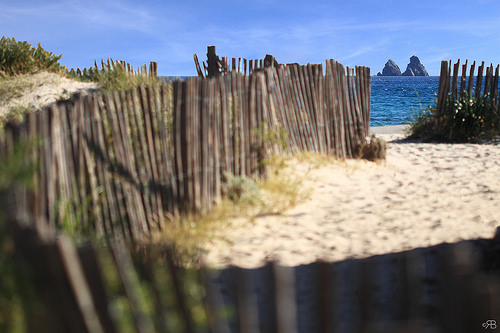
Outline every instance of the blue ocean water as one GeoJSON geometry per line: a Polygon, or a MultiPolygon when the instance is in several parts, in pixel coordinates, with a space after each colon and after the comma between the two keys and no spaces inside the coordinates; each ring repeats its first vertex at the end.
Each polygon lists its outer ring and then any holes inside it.
{"type": "Polygon", "coordinates": [[[429,105],[435,106],[439,84],[439,76],[421,77],[387,77],[373,76],[371,83],[371,107],[370,112],[371,118],[371,122],[370,126],[380,126],[406,124],[410,122],[416,111],[428,108],[429,105]]]}

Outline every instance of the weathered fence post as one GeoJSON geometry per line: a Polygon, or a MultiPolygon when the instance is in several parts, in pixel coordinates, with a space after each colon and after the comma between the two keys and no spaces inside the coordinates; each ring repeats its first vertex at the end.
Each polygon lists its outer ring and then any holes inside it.
{"type": "Polygon", "coordinates": [[[219,58],[216,54],[216,47],[214,46],[208,46],[207,49],[207,53],[208,73],[208,77],[220,76],[219,65],[219,58]]]}
{"type": "Polygon", "coordinates": [[[201,69],[198,58],[196,54],[193,55],[193,56],[195,64],[197,70],[198,76],[203,77],[204,77],[203,71],[201,69]]]}
{"type": "Polygon", "coordinates": [[[438,96],[437,105],[438,109],[442,110],[444,107],[448,99],[448,95],[450,91],[450,82],[451,64],[451,60],[449,64],[448,61],[442,61],[441,64],[440,81],[438,91],[438,96]]]}
{"type": "Polygon", "coordinates": [[[149,69],[149,76],[152,77],[156,78],[157,76],[157,62],[150,62],[149,69]]]}
{"type": "Polygon", "coordinates": [[[276,61],[275,57],[269,54],[267,54],[264,59],[264,66],[265,68],[270,67],[279,67],[279,63],[276,61]]]}

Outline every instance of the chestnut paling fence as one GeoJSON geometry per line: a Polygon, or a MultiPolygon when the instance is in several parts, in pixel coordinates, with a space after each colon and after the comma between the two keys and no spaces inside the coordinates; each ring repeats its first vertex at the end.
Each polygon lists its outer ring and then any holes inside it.
{"type": "Polygon", "coordinates": [[[236,176],[265,177],[265,159],[271,152],[290,153],[301,151],[314,151],[344,158],[356,156],[358,147],[368,134],[369,124],[370,77],[368,68],[346,69],[336,61],[327,60],[325,75],[321,65],[271,67],[248,76],[235,72],[214,79],[194,78],[162,85],[100,95],[74,96],[72,100],[59,102],[39,111],[28,114],[22,124],[6,126],[4,139],[0,146],[0,152],[5,155],[17,141],[39,140],[40,146],[28,158],[39,163],[34,189],[15,192],[16,206],[12,213],[26,217],[42,228],[65,225],[99,234],[113,235],[135,240],[148,235],[152,230],[168,226],[173,217],[186,212],[209,210],[217,197],[223,194],[223,176],[226,171],[236,176]],[[287,133],[285,147],[268,138],[283,130],[287,133]]]}
{"type": "Polygon", "coordinates": [[[40,161],[34,190],[16,189],[7,193],[9,223],[16,247],[33,274],[41,302],[27,324],[27,331],[48,332],[320,332],[470,332],[492,328],[500,309],[500,284],[497,276],[485,273],[484,266],[498,272],[499,238],[438,246],[356,260],[285,267],[272,263],[256,269],[229,268],[216,270],[205,268],[190,270],[178,266],[169,248],[149,248],[136,251],[120,242],[110,240],[106,247],[92,244],[76,247],[72,239],[56,234],[52,227],[62,223],[85,225],[101,233],[136,240],[158,227],[168,228],[169,217],[187,210],[209,209],[215,197],[222,194],[222,172],[255,177],[266,175],[262,162],[268,152],[292,153],[305,150],[317,151],[343,158],[355,155],[357,146],[367,133],[369,124],[369,71],[359,67],[355,76],[334,61],[327,61],[325,76],[320,67],[295,65],[258,71],[247,77],[235,72],[216,79],[194,79],[162,86],[104,95],[78,96],[69,102],[61,102],[27,116],[25,124],[8,124],[0,149],[3,157],[12,150],[15,142],[38,138],[41,146],[26,158],[40,161]],[[266,139],[266,131],[283,127],[289,132],[284,147],[266,139]]]}
{"type": "Polygon", "coordinates": [[[235,72],[245,75],[251,75],[254,71],[258,71],[264,68],[271,67],[279,67],[285,65],[280,65],[272,55],[266,55],[266,59],[252,59],[248,60],[245,58],[231,58],[231,62],[228,57],[218,57],[215,50],[215,46],[209,46],[207,49],[207,62],[203,61],[203,71],[200,65],[198,57],[195,53],[193,56],[195,65],[199,77],[207,77],[223,75],[227,75],[228,73],[235,72]]]}
{"type": "Polygon", "coordinates": [[[468,68],[468,59],[461,65],[461,75],[460,72],[460,59],[454,64],[450,61],[441,61],[441,67],[440,78],[437,102],[437,107],[443,109],[447,103],[454,102],[459,98],[465,96],[476,101],[481,98],[487,96],[493,101],[492,106],[492,112],[498,112],[499,106],[498,92],[499,86],[499,78],[500,64],[495,67],[491,64],[487,66],[485,72],[485,65],[484,61],[478,66],[476,71],[476,64],[475,60],[468,68]]]}
{"type": "Polygon", "coordinates": [[[72,69],[68,71],[69,76],[77,77],[84,80],[95,80],[100,72],[105,71],[114,70],[115,68],[119,68],[123,70],[127,75],[138,76],[144,76],[157,77],[157,62],[150,62],[149,67],[145,64],[139,67],[135,71],[132,65],[124,61],[118,60],[116,61],[112,59],[108,58],[107,61],[101,60],[101,67],[100,69],[96,61],[94,63],[94,67],[86,68],[82,70],[78,69],[72,69]]]}

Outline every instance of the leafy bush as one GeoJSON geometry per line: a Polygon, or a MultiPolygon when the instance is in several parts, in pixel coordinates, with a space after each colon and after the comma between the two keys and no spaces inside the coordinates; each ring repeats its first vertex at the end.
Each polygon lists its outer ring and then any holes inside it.
{"type": "Polygon", "coordinates": [[[463,142],[476,142],[486,139],[490,139],[494,136],[500,134],[500,119],[495,101],[491,97],[489,93],[475,98],[470,97],[466,92],[456,100],[448,100],[442,110],[436,107],[430,107],[417,113],[410,127],[410,138],[421,139],[428,141],[463,142]]]}
{"type": "Polygon", "coordinates": [[[56,55],[43,49],[39,42],[37,47],[32,47],[27,41],[19,42],[12,38],[8,38],[4,36],[0,40],[0,75],[13,75],[27,73],[33,73],[44,70],[46,71],[57,72],[61,70],[62,66],[57,62],[61,59],[62,55],[56,55]]]}

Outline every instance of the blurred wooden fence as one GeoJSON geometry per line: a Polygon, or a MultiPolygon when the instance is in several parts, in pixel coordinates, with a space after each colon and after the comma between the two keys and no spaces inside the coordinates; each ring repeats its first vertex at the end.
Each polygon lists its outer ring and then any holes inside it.
{"type": "Polygon", "coordinates": [[[498,275],[500,243],[498,239],[469,241],[371,257],[366,259],[347,260],[335,263],[320,262],[296,267],[284,267],[272,262],[255,270],[232,267],[221,269],[188,269],[177,266],[169,249],[160,247],[149,247],[130,252],[123,244],[112,242],[106,247],[89,244],[77,248],[69,238],[63,236],[42,238],[18,229],[15,239],[16,246],[34,275],[41,302],[27,325],[29,331],[57,333],[62,332],[136,332],[140,333],[155,332],[304,332],[371,332],[447,332],[466,333],[483,331],[486,323],[497,321],[500,310],[500,283],[498,275]],[[489,273],[482,269],[483,263],[496,270],[489,273]]]}
{"type": "Polygon", "coordinates": [[[8,124],[0,149],[0,157],[11,149],[15,142],[40,139],[40,147],[28,158],[39,163],[34,190],[18,194],[18,207],[14,213],[32,216],[37,225],[65,226],[94,233],[138,239],[161,227],[174,216],[190,211],[207,210],[223,192],[223,172],[255,178],[265,176],[264,160],[270,152],[287,153],[314,151],[342,158],[356,157],[358,146],[364,141],[369,129],[370,74],[367,67],[345,68],[336,61],[327,60],[325,76],[321,65],[291,65],[263,70],[248,76],[235,72],[214,79],[194,78],[153,87],[141,87],[134,90],[97,95],[74,96],[72,100],[55,103],[42,110],[28,114],[23,124],[8,124]],[[286,148],[268,139],[271,132],[287,131],[286,148]]]}
{"type": "Polygon", "coordinates": [[[441,61],[441,67],[439,88],[438,92],[437,107],[443,109],[447,103],[453,103],[460,98],[464,98],[478,100],[486,95],[493,101],[492,106],[497,113],[499,109],[498,89],[499,87],[499,78],[500,64],[495,67],[491,64],[485,69],[485,65],[484,61],[477,67],[477,74],[475,70],[476,66],[475,60],[468,69],[468,59],[462,66],[460,75],[460,59],[452,66],[451,61],[441,61]]]}

